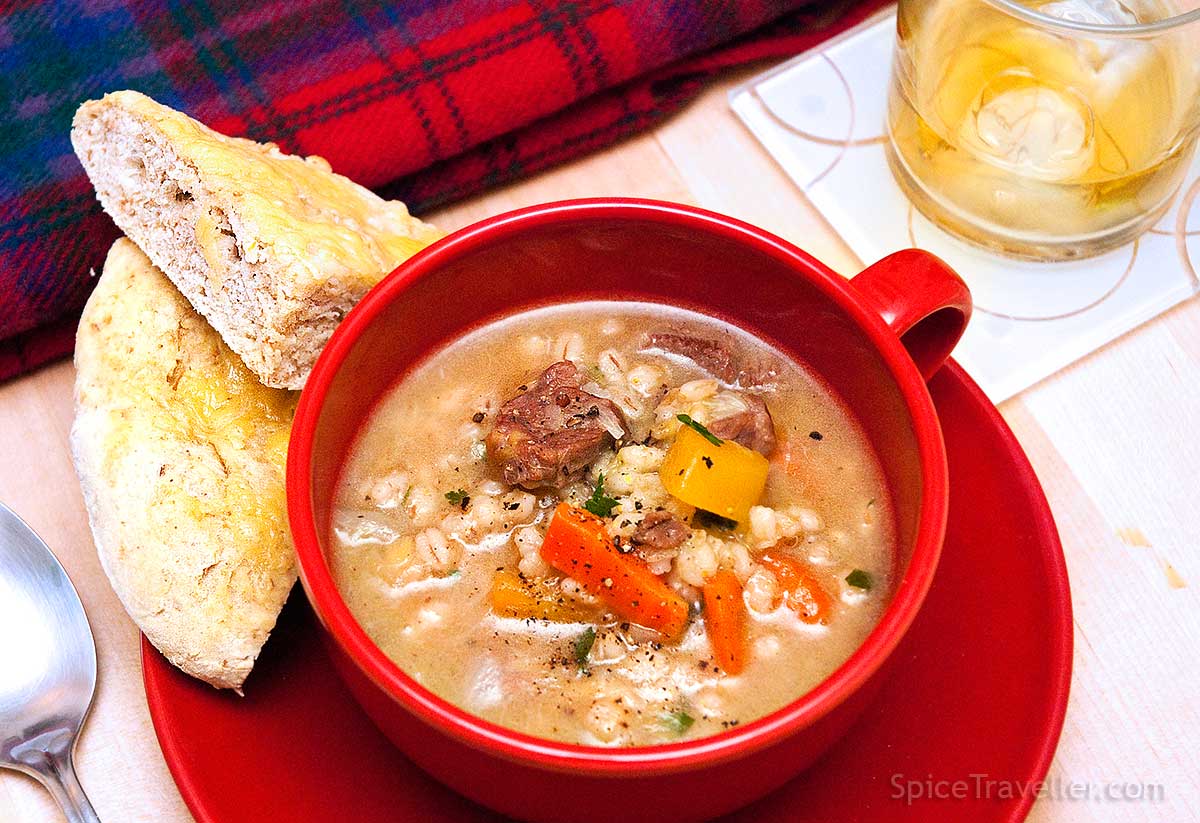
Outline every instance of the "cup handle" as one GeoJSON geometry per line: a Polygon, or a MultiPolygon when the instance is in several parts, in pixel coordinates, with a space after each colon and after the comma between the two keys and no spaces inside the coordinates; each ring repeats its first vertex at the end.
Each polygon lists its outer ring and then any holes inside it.
{"type": "Polygon", "coordinates": [[[906,249],[894,253],[876,262],[851,279],[851,284],[892,329],[906,348],[925,380],[929,380],[945,361],[963,334],[972,312],[972,301],[969,289],[956,272],[935,255],[918,249],[906,249]]]}

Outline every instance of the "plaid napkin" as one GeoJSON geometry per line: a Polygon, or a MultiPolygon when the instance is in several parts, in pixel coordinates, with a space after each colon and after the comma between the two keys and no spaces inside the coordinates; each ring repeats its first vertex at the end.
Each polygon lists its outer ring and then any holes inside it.
{"type": "Polygon", "coordinates": [[[543,168],[647,128],[694,97],[710,75],[730,65],[793,54],[851,25],[882,5],[883,0],[432,0],[398,3],[381,0],[90,0],[17,0],[0,5],[0,354],[0,381],[71,351],[76,317],[117,229],[101,211],[67,139],[73,111],[82,101],[119,88],[135,88],[224,132],[278,142],[286,151],[322,155],[340,172],[418,211],[543,168]]]}

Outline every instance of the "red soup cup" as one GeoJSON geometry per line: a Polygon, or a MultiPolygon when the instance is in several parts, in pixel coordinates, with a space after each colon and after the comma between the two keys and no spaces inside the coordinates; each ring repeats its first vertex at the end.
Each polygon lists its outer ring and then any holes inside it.
{"type": "Polygon", "coordinates": [[[706,819],[750,802],[792,778],[844,733],[875,692],[887,662],[921,606],[939,559],[947,513],[947,467],[940,427],[925,383],[957,342],[971,313],[970,293],[958,276],[937,258],[915,249],[892,254],[848,281],[799,249],[764,231],[725,216],[677,204],[623,199],[557,202],[501,215],[460,230],[407,261],[371,291],[336,330],[302,392],[286,466],[289,515],[303,582],[341,676],[369,716],[413,762],[460,793],[513,817],[532,820],[635,821],[706,819]],[[894,502],[898,540],[895,558],[898,584],[879,623],[853,655],[821,684],[773,714],[714,736],[660,746],[629,748],[586,747],[532,737],[482,720],[431,693],[388,659],[364,632],[340,596],[325,560],[336,481],[352,441],[383,394],[425,357],[484,322],[534,306],[601,298],[655,302],[692,309],[744,328],[807,364],[822,376],[862,424],[881,461],[894,502]]]}

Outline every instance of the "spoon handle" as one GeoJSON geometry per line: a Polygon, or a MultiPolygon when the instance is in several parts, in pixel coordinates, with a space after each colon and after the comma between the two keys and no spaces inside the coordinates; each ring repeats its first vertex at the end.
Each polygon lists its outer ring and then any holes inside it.
{"type": "Polygon", "coordinates": [[[75,773],[72,755],[69,750],[64,756],[51,756],[39,775],[48,790],[62,809],[68,823],[101,823],[75,773]]]}

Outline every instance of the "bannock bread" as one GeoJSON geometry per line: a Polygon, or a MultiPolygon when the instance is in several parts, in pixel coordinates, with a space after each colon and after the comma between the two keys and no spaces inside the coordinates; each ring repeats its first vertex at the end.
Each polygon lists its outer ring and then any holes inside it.
{"type": "Polygon", "coordinates": [[[286,519],[283,473],[295,394],[262,386],[216,333],[131,240],[121,238],[110,249],[103,273],[82,314],[76,344],[75,420],[71,434],[72,450],[100,560],[127,612],[155,646],[182,670],[217,687],[240,689],[271,629],[297,575],[286,519]]]}
{"type": "Polygon", "coordinates": [[[286,155],[275,146],[226,136],[139,93],[122,90],[85,103],[76,111],[71,140],[102,204],[125,234],[140,246],[265,385],[299,390],[336,325],[373,285],[404,260],[442,235],[437,229],[411,216],[402,203],[386,201],[331,170],[323,158],[286,155]]]}

